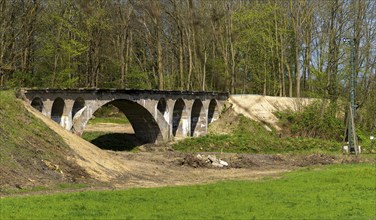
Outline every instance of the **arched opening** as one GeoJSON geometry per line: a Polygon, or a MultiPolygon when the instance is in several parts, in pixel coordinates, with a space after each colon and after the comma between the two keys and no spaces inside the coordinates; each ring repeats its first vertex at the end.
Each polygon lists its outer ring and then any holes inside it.
{"type": "Polygon", "coordinates": [[[72,120],[76,114],[85,107],[85,100],[82,98],[80,97],[76,99],[72,108],[72,120]]]}
{"type": "Polygon", "coordinates": [[[167,123],[169,120],[168,121],[169,117],[169,112],[167,106],[166,100],[163,98],[161,98],[158,103],[157,105],[158,113],[159,111],[167,123]]]}
{"type": "Polygon", "coordinates": [[[208,124],[212,123],[213,122],[219,118],[218,106],[216,100],[214,99],[212,99],[209,104],[208,111],[208,124]]]}
{"type": "Polygon", "coordinates": [[[41,98],[37,97],[33,99],[31,103],[31,106],[40,112],[42,112],[43,108],[43,102],[41,98]]]}
{"type": "Polygon", "coordinates": [[[187,135],[188,131],[188,115],[187,113],[185,104],[183,100],[181,99],[177,99],[179,100],[176,100],[173,111],[172,130],[172,132],[173,136],[178,137],[184,137],[187,135]]]}
{"type": "Polygon", "coordinates": [[[140,145],[148,143],[154,143],[158,140],[162,139],[160,130],[157,123],[152,116],[151,113],[142,106],[135,102],[123,99],[119,100],[115,100],[108,103],[97,110],[85,129],[82,137],[101,148],[106,150],[123,151],[129,151],[140,145]]]}
{"type": "Polygon", "coordinates": [[[196,99],[193,104],[191,114],[191,136],[199,136],[205,133],[206,129],[205,120],[205,113],[202,102],[200,100],[196,99]]]}
{"type": "Polygon", "coordinates": [[[51,119],[60,124],[61,124],[65,121],[62,121],[63,116],[65,108],[65,103],[63,99],[58,97],[58,98],[55,99],[52,106],[51,115],[51,119]]]}

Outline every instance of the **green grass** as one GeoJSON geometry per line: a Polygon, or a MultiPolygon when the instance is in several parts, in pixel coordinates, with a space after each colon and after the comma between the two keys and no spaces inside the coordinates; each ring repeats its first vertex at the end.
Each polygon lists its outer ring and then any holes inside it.
{"type": "Polygon", "coordinates": [[[54,153],[48,152],[54,149],[58,149],[62,151],[69,149],[69,148],[61,137],[51,130],[40,120],[36,118],[24,108],[20,100],[16,99],[14,91],[0,91],[0,165],[4,167],[11,167],[15,168],[20,165],[20,161],[32,160],[34,155],[38,155],[38,159],[45,159],[52,160],[56,159],[54,153]]]}
{"type": "Polygon", "coordinates": [[[21,198],[1,198],[1,219],[124,219],[376,219],[376,169],[374,165],[368,164],[358,164],[356,165],[338,165],[316,168],[310,168],[285,174],[281,179],[266,179],[259,181],[238,181],[220,182],[215,184],[188,186],[141,189],[135,189],[116,191],[102,191],[25,197],[21,198]]]}
{"type": "Polygon", "coordinates": [[[17,99],[14,91],[0,91],[0,194],[7,194],[17,192],[48,190],[58,184],[71,181],[75,178],[74,182],[79,182],[84,173],[83,169],[72,162],[67,160],[67,157],[72,157],[73,153],[62,137],[57,134],[53,131],[44,123],[29,112],[27,110],[21,100],[17,99]],[[64,177],[59,170],[46,166],[45,161],[58,165],[60,170],[70,174],[66,180],[62,180],[64,177]]]}
{"type": "Polygon", "coordinates": [[[125,117],[95,117],[97,118],[90,119],[88,123],[88,124],[92,124],[107,123],[124,124],[128,124],[129,122],[127,118],[125,117]]]}
{"type": "Polygon", "coordinates": [[[247,118],[241,115],[234,119],[234,125],[233,132],[229,134],[209,134],[202,137],[185,139],[174,144],[173,149],[186,152],[193,152],[202,151],[209,152],[216,151],[240,153],[274,153],[317,152],[339,152],[341,148],[341,143],[334,141],[323,140],[316,138],[282,137],[281,139],[276,132],[270,132],[268,131],[258,123],[247,118]]]}

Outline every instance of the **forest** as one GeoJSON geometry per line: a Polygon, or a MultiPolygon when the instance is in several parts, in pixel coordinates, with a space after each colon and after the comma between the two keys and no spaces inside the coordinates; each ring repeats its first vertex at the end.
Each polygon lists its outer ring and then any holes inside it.
{"type": "Polygon", "coordinates": [[[354,68],[356,74],[356,96],[359,110],[364,112],[358,118],[366,129],[373,130],[376,126],[376,55],[376,1],[371,0],[167,0],[0,0],[0,89],[24,87],[37,88],[119,88],[204,91],[226,91],[232,94],[246,93],[277,96],[325,98],[335,103],[340,99],[347,100],[349,95],[349,79],[354,68]],[[345,38],[351,39],[346,43],[345,38]]]}

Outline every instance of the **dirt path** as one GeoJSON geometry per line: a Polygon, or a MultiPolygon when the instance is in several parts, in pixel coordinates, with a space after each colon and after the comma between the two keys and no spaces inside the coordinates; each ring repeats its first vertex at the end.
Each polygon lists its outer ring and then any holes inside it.
{"type": "Polygon", "coordinates": [[[106,123],[99,123],[95,124],[89,124],[86,126],[84,131],[87,132],[99,132],[118,133],[123,133],[134,134],[134,131],[131,125],[132,124],[124,124],[106,123]]]}

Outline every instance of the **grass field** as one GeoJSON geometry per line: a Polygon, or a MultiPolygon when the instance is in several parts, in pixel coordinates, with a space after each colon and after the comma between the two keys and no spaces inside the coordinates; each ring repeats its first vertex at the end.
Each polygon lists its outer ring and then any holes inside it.
{"type": "Polygon", "coordinates": [[[188,186],[140,189],[134,189],[114,191],[83,192],[66,194],[31,196],[19,198],[1,198],[1,219],[105,219],[242,219],[376,219],[376,167],[372,164],[359,164],[355,165],[337,165],[315,168],[310,168],[285,174],[281,179],[266,179],[258,181],[238,181],[220,182],[215,184],[188,186]]]}
{"type": "Polygon", "coordinates": [[[89,120],[88,124],[93,124],[106,123],[123,124],[128,124],[129,122],[127,118],[125,117],[97,117],[89,120]]]}

